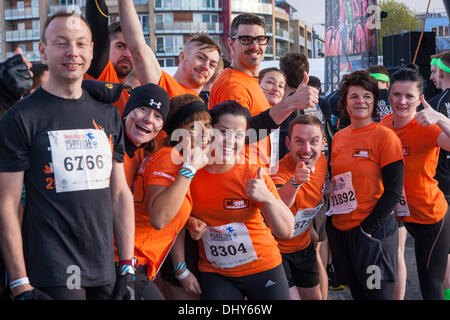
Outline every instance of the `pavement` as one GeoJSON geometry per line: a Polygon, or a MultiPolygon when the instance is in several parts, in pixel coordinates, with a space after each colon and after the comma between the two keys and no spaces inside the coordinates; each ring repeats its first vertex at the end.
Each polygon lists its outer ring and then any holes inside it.
{"type": "MultiPolygon", "coordinates": [[[[406,242],[405,251],[405,261],[407,269],[407,278],[406,285],[405,300],[422,300],[417,274],[415,257],[414,248],[414,239],[408,234],[406,242]]],[[[328,299],[331,300],[352,300],[349,288],[345,286],[345,289],[341,290],[333,291],[335,290],[329,290],[328,299]]]]}

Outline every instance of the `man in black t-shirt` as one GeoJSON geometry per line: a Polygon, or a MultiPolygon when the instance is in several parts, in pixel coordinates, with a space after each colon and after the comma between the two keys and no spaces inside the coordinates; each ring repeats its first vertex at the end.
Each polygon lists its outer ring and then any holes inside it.
{"type": "Polygon", "coordinates": [[[386,115],[392,113],[392,110],[389,103],[388,96],[388,90],[390,85],[390,81],[389,72],[384,66],[380,65],[372,65],[367,70],[373,78],[374,77],[377,81],[379,90],[378,111],[378,117],[374,121],[378,122],[386,115]]]}
{"type": "Polygon", "coordinates": [[[83,75],[89,67],[92,56],[93,43],[89,26],[83,18],[75,13],[60,11],[49,17],[44,25],[40,51],[42,59],[48,63],[49,80],[40,88],[17,104],[0,122],[0,203],[1,247],[7,269],[10,288],[15,300],[37,299],[49,296],[55,299],[92,299],[133,298],[133,288],[134,212],[132,196],[126,182],[122,162],[124,157],[123,130],[118,110],[114,106],[96,100],[81,87],[83,75]],[[27,187],[27,200],[21,227],[17,218],[17,211],[23,184],[27,187]],[[117,246],[121,273],[116,279],[114,264],[114,238],[117,246]]]}

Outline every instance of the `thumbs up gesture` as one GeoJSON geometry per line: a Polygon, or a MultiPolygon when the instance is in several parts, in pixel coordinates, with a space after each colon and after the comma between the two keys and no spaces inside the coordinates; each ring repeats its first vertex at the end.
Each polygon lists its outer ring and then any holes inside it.
{"type": "Polygon", "coordinates": [[[314,172],[314,167],[312,167],[306,164],[302,161],[300,161],[296,166],[294,176],[296,183],[301,184],[307,183],[310,179],[310,175],[314,172]]]}
{"type": "Polygon", "coordinates": [[[263,177],[263,168],[259,166],[257,173],[257,178],[255,179],[249,179],[247,180],[246,189],[246,195],[252,200],[256,202],[264,202],[268,200],[272,194],[271,193],[268,189],[265,183],[265,181],[263,177]]]}
{"type": "Polygon", "coordinates": [[[291,95],[286,98],[288,104],[300,110],[309,108],[314,107],[318,102],[319,95],[319,91],[315,88],[311,87],[307,85],[309,81],[309,76],[305,70],[303,80],[300,84],[295,92],[291,95]]]}
{"type": "Polygon", "coordinates": [[[440,120],[443,115],[435,110],[425,101],[424,96],[425,95],[421,95],[420,97],[420,101],[424,107],[424,109],[417,113],[416,113],[415,117],[418,123],[425,127],[428,126],[435,124],[440,120]]]}

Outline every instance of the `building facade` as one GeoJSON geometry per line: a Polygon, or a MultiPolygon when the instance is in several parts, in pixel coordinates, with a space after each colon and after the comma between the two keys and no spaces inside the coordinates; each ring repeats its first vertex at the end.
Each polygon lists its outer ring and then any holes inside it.
{"type": "MultiPolygon", "coordinates": [[[[139,16],[146,41],[150,45],[162,67],[169,67],[178,65],[178,56],[190,35],[197,32],[206,32],[223,47],[225,56],[229,57],[227,41],[232,19],[239,14],[244,12],[253,13],[263,18],[266,24],[266,32],[271,38],[266,51],[265,60],[276,60],[289,51],[302,52],[310,58],[318,57],[318,50],[313,43],[313,36],[312,29],[302,21],[294,18],[295,9],[285,1],[267,0],[177,0],[133,0],[139,16]]],[[[86,0],[5,0],[0,2],[0,27],[1,41],[0,52],[2,60],[13,55],[16,47],[20,47],[31,62],[40,61],[38,46],[42,26],[47,16],[56,11],[71,6],[75,9],[84,12],[86,0]]],[[[119,20],[118,5],[118,0],[105,0],[108,6],[110,23],[119,20]]]]}
{"type": "MultiPolygon", "coordinates": [[[[436,10],[429,12],[427,18],[425,22],[425,26],[424,31],[429,32],[435,32],[436,38],[436,51],[441,52],[446,50],[450,50],[450,31],[449,29],[450,25],[448,17],[446,12],[444,8],[440,10],[436,10]]],[[[421,31],[423,23],[425,17],[425,13],[421,13],[416,15],[421,27],[416,31],[421,31]]]]}

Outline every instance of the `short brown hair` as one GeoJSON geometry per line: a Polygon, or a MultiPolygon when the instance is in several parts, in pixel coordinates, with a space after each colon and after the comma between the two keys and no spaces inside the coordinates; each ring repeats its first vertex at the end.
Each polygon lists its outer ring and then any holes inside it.
{"type": "Polygon", "coordinates": [[[440,58],[443,63],[447,66],[450,67],[450,51],[447,51],[443,53],[442,54],[440,58]]]}
{"type": "Polygon", "coordinates": [[[193,35],[189,38],[189,40],[185,43],[184,47],[194,43],[203,48],[214,49],[218,50],[219,56],[220,56],[222,52],[220,45],[206,34],[207,33],[197,33],[193,35]]]}
{"type": "Polygon", "coordinates": [[[438,59],[441,58],[444,53],[448,51],[446,51],[444,52],[438,53],[430,56],[430,60],[436,58],[438,59]]]}
{"type": "Polygon", "coordinates": [[[121,33],[122,31],[120,21],[118,21],[111,23],[108,27],[108,31],[110,39],[114,37],[117,33],[121,33]]]}
{"type": "Polygon", "coordinates": [[[295,52],[291,52],[282,56],[279,63],[280,65],[280,69],[284,72],[286,76],[287,84],[290,88],[297,88],[303,80],[305,71],[309,74],[309,64],[308,59],[305,54],[295,52]]]}
{"type": "Polygon", "coordinates": [[[265,23],[263,19],[262,19],[258,16],[254,14],[248,13],[242,13],[235,17],[232,21],[230,29],[230,36],[232,37],[236,35],[239,25],[258,25],[262,27],[265,31],[265,23]]]}
{"type": "Polygon", "coordinates": [[[346,109],[348,89],[352,86],[358,86],[362,87],[373,94],[374,98],[372,117],[377,119],[378,115],[378,106],[379,94],[378,83],[376,79],[370,76],[369,72],[363,70],[359,70],[343,76],[340,84],[338,105],[337,108],[343,118],[347,117],[349,120],[349,116],[346,109]]]}
{"type": "Polygon", "coordinates": [[[379,73],[384,74],[388,76],[390,75],[388,69],[385,67],[381,65],[373,65],[366,69],[370,73],[379,73]]]}
{"type": "Polygon", "coordinates": [[[310,114],[300,114],[294,119],[290,122],[288,129],[288,135],[289,139],[291,139],[292,133],[295,125],[299,124],[302,125],[309,125],[318,126],[320,129],[323,137],[325,135],[325,131],[323,126],[322,123],[319,118],[310,114]]]}
{"type": "MultiPolygon", "coordinates": [[[[170,99],[170,109],[167,117],[167,121],[164,124],[166,128],[168,127],[172,118],[177,111],[192,102],[197,101],[204,103],[203,99],[196,95],[192,94],[183,94],[181,95],[175,96],[170,99]]],[[[209,112],[205,112],[201,111],[193,114],[193,115],[188,117],[183,121],[181,125],[186,125],[192,122],[196,121],[200,121],[207,120],[211,121],[211,117],[209,112]]],[[[171,137],[169,136],[165,139],[164,144],[169,146],[170,145],[172,146],[178,143],[175,141],[171,141],[171,137]]]]}
{"type": "Polygon", "coordinates": [[[74,17],[78,18],[84,22],[87,26],[92,36],[92,32],[89,24],[85,18],[85,17],[72,10],[59,10],[54,13],[48,17],[47,18],[44,23],[41,35],[41,40],[45,45],[47,40],[45,34],[48,27],[51,22],[52,21],[57,18],[65,18],[74,17]]]}
{"type": "Polygon", "coordinates": [[[258,80],[260,84],[262,80],[267,73],[272,72],[277,72],[281,74],[284,78],[285,82],[286,80],[286,76],[283,71],[275,67],[269,67],[271,68],[266,68],[260,71],[258,75],[258,80]]]}

